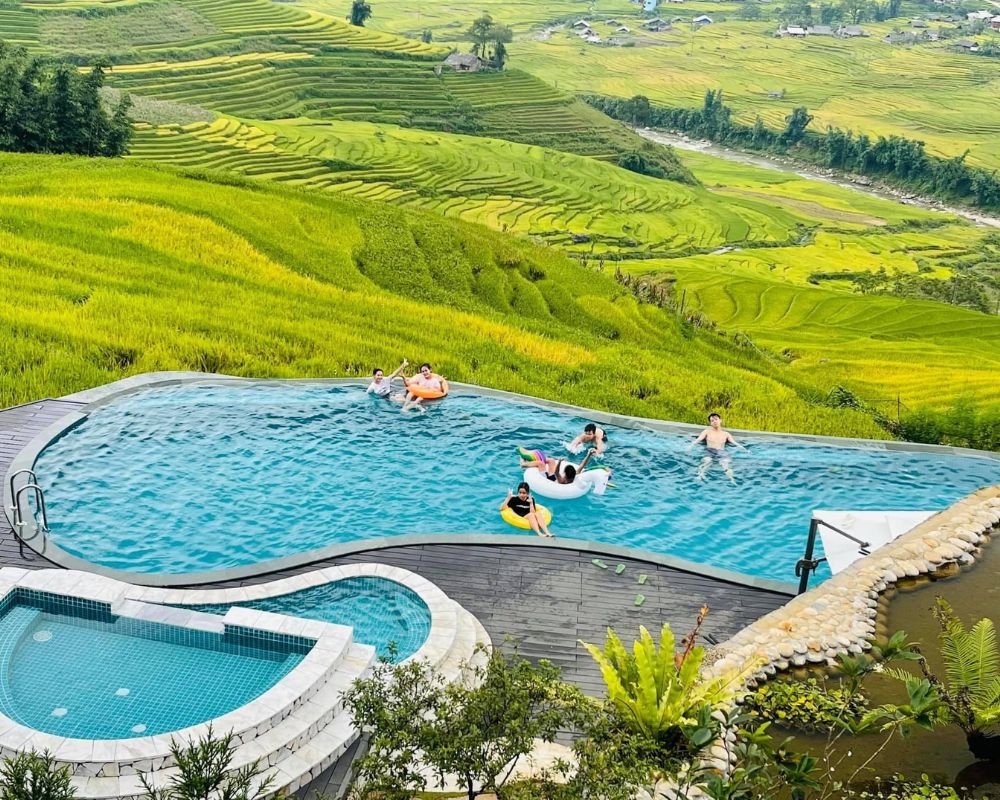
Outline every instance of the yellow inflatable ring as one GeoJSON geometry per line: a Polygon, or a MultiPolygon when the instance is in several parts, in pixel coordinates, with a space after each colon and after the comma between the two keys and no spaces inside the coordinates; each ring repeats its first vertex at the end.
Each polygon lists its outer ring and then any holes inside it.
{"type": "Polygon", "coordinates": [[[442,389],[440,391],[425,388],[418,386],[406,386],[407,391],[414,396],[423,399],[439,399],[445,397],[448,393],[449,388],[446,380],[442,378],[440,381],[442,389]]]}
{"type": "MultiPolygon", "coordinates": [[[[513,526],[521,529],[530,530],[531,526],[527,519],[518,515],[510,508],[505,506],[500,513],[504,521],[513,526]]],[[[541,505],[536,505],[536,510],[540,515],[546,526],[551,525],[552,515],[549,509],[541,505]]]]}

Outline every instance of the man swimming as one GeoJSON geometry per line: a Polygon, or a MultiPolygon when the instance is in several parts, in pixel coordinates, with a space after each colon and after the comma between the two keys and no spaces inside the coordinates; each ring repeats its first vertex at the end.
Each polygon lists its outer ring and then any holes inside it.
{"type": "Polygon", "coordinates": [[[586,445],[591,445],[596,451],[595,455],[599,456],[603,454],[607,446],[607,435],[605,431],[593,423],[588,423],[584,428],[584,432],[566,445],[566,449],[570,452],[575,454],[581,452],[586,445]]]}
{"type": "Polygon", "coordinates": [[[723,470],[731,482],[734,482],[731,457],[727,455],[725,447],[730,444],[745,450],[744,446],[737,442],[729,432],[723,429],[721,416],[717,413],[711,413],[708,418],[709,427],[704,429],[701,433],[687,448],[688,452],[697,444],[704,442],[706,447],[706,454],[698,468],[697,479],[704,482],[707,471],[713,460],[718,460],[723,470]]]}

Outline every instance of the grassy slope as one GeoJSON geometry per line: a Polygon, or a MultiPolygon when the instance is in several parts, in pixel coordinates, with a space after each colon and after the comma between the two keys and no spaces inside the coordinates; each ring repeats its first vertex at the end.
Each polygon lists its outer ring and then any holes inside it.
{"type": "Polygon", "coordinates": [[[811,392],[784,366],[735,347],[712,333],[683,337],[675,319],[650,306],[639,306],[607,277],[582,268],[552,251],[476,227],[375,203],[331,198],[264,185],[233,185],[133,165],[62,158],[0,155],[0,280],[2,287],[0,354],[6,367],[0,382],[0,403],[71,391],[125,374],[153,369],[194,368],[255,375],[306,376],[367,373],[373,364],[391,365],[403,356],[433,361],[450,377],[631,413],[697,420],[724,393],[735,397],[728,414],[730,424],[845,434],[879,435],[867,418],[808,404],[800,396],[811,392]]]}

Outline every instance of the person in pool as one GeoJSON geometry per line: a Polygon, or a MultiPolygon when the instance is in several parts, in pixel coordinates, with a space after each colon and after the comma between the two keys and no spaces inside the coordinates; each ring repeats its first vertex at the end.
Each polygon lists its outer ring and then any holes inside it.
{"type": "Polygon", "coordinates": [[[390,398],[392,389],[391,384],[394,379],[400,376],[409,362],[405,358],[401,365],[393,372],[388,377],[384,376],[383,370],[377,367],[373,372],[373,378],[366,390],[366,393],[373,394],[378,397],[383,398],[390,398]]]}
{"type": "Polygon", "coordinates": [[[426,410],[421,405],[423,398],[418,397],[409,391],[410,387],[440,392],[443,388],[443,376],[433,373],[430,363],[425,363],[420,366],[419,372],[409,379],[403,378],[407,389],[403,408],[403,412],[411,409],[426,410]]]}
{"type": "Polygon", "coordinates": [[[542,472],[548,480],[561,484],[572,484],[578,474],[583,472],[591,458],[596,454],[596,448],[591,448],[582,462],[576,465],[564,459],[544,458],[529,460],[523,458],[519,461],[522,469],[535,468],[542,472]]]}
{"type": "Polygon", "coordinates": [[[718,460],[729,481],[734,482],[734,476],[731,457],[726,454],[726,446],[730,444],[745,450],[746,448],[735,440],[732,434],[722,428],[722,419],[718,413],[711,413],[708,418],[709,424],[688,447],[688,453],[697,444],[704,442],[706,449],[706,454],[698,468],[697,479],[704,482],[707,471],[713,460],[718,460]]]}
{"type": "Polygon", "coordinates": [[[549,530],[541,513],[539,513],[533,497],[531,497],[529,487],[526,482],[521,482],[517,488],[517,495],[512,494],[509,489],[507,495],[500,507],[501,511],[505,508],[510,508],[513,512],[527,521],[532,529],[538,536],[547,537],[554,536],[549,530]]]}
{"type": "Polygon", "coordinates": [[[607,447],[607,435],[605,431],[593,423],[589,423],[584,427],[584,431],[565,447],[570,453],[579,453],[585,445],[592,445],[595,450],[595,455],[599,456],[603,455],[607,447]]]}

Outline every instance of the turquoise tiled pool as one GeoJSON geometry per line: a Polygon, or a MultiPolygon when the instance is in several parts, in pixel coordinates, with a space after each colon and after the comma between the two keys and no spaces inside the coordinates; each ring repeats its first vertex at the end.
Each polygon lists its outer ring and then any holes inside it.
{"type": "MultiPolygon", "coordinates": [[[[380,659],[400,661],[415,653],[426,640],[431,628],[431,613],[419,595],[396,581],[372,576],[364,576],[343,579],[289,594],[237,604],[259,610],[301,617],[353,627],[355,641],[374,646],[380,659]]],[[[185,606],[214,614],[225,614],[230,604],[185,606]]]]}
{"type": "Polygon", "coordinates": [[[105,605],[86,601],[71,601],[46,593],[18,589],[0,605],[0,712],[23,725],[59,736],[90,739],[122,739],[175,731],[222,715],[258,697],[300,663],[310,646],[307,640],[281,643],[258,637],[224,635],[110,615],[105,605]]]}

